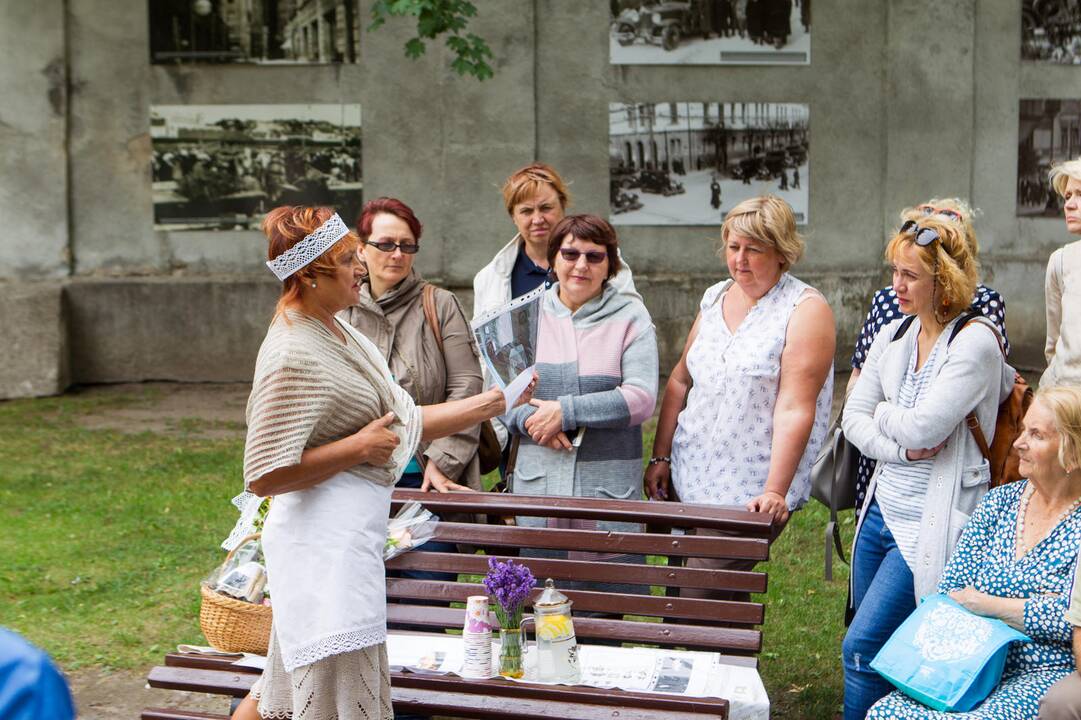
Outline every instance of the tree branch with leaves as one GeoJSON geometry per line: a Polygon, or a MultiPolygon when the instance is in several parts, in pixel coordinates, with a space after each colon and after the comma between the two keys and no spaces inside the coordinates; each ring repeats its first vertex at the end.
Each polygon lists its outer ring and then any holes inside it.
{"type": "Polygon", "coordinates": [[[405,42],[405,56],[415,60],[425,53],[427,40],[433,40],[447,33],[446,44],[456,55],[450,66],[460,75],[471,75],[482,81],[494,76],[494,71],[487,62],[493,55],[486,41],[478,35],[465,32],[470,18],[475,17],[477,12],[475,5],[467,0],[375,0],[371,12],[373,21],[367,30],[372,31],[382,26],[390,16],[401,17],[412,16],[417,18],[417,36],[405,42]]]}

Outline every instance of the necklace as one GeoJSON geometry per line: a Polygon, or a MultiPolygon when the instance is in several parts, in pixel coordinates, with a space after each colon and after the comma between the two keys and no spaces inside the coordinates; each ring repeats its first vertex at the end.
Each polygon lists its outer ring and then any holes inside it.
{"type": "MultiPolygon", "coordinates": [[[[1030,483],[1021,497],[1018,511],[1016,531],[1016,548],[1019,552],[1017,557],[1022,557],[1032,549],[1038,543],[1028,544],[1024,541],[1024,534],[1025,520],[1030,500],[1036,488],[1030,483]]],[[[1050,527],[1051,531],[1074,512],[1081,504],[1081,496],[1079,496],[1057,517],[1050,527]]]]}

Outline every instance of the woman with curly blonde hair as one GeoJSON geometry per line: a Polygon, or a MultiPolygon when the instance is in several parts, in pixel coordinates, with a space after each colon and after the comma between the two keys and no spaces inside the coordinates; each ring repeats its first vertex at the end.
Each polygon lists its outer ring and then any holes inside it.
{"type": "Polygon", "coordinates": [[[893,286],[901,312],[907,316],[887,324],[874,340],[841,419],[845,435],[861,453],[877,462],[861,511],[853,552],[851,587],[855,615],[843,644],[845,720],[862,719],[871,705],[891,689],[890,684],[869,668],[869,663],[886,640],[915,607],[917,599],[934,590],[963,525],[990,484],[990,469],[964,420],[973,409],[985,436],[993,437],[998,408],[1012,387],[1014,371],[1006,365],[996,324],[969,310],[977,284],[979,261],[962,225],[938,213],[905,221],[887,245],[886,258],[892,264],[893,286]]]}

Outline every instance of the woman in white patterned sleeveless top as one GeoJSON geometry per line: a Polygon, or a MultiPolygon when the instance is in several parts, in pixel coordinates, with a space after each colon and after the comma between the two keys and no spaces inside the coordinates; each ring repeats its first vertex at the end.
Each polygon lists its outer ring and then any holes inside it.
{"type": "MultiPolygon", "coordinates": [[[[810,468],[825,437],[830,413],[835,335],[833,314],[821,293],[787,273],[803,252],[803,240],[796,231],[793,211],[782,199],[769,195],[741,202],[727,216],[722,229],[723,252],[732,278],[707,289],[681,359],[670,375],[660,413],[652,457],[645,478],[646,492],[652,499],[667,499],[671,482],[680,500],[687,502],[744,506],[749,510],[772,513],[778,533],[793,510],[800,508],[810,495],[810,468]]],[[[754,562],[711,561],[701,567],[750,568],[754,562]]]]}

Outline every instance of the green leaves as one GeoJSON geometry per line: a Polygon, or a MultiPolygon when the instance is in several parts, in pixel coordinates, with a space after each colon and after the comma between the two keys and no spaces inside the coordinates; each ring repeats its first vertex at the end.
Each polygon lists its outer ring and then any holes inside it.
{"type": "Polygon", "coordinates": [[[423,55],[426,49],[425,40],[433,40],[446,33],[446,43],[456,56],[450,65],[460,76],[471,75],[482,81],[493,77],[494,71],[486,61],[494,56],[485,40],[475,34],[463,34],[468,24],[468,19],[476,15],[476,7],[467,0],[375,0],[371,10],[373,21],[367,30],[372,31],[382,26],[390,16],[404,17],[408,16],[417,17],[417,37],[409,39],[404,46],[406,56],[414,60],[423,55]]]}

